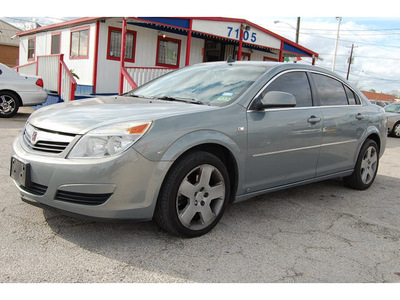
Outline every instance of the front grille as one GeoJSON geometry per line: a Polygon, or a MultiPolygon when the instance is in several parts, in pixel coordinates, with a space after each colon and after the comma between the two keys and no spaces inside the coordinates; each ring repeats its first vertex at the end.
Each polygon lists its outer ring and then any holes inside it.
{"type": "Polygon", "coordinates": [[[37,128],[29,124],[27,124],[23,135],[23,139],[26,145],[31,149],[37,151],[48,153],[58,154],[62,152],[69,146],[70,142],[74,139],[75,135],[58,132],[49,131],[37,128]]]}
{"type": "Polygon", "coordinates": [[[43,185],[38,184],[33,182],[32,181],[29,187],[26,187],[21,185],[20,187],[27,192],[35,195],[42,196],[46,193],[48,187],[43,185]]]}
{"type": "Polygon", "coordinates": [[[58,190],[55,199],[58,200],[73,203],[87,205],[100,205],[104,203],[111,197],[112,193],[100,194],[95,194],[81,193],[58,190]]]}
{"type": "Polygon", "coordinates": [[[44,141],[40,141],[33,145],[26,139],[25,138],[25,142],[29,145],[31,149],[38,151],[53,153],[60,153],[66,149],[67,146],[68,148],[69,143],[61,142],[44,141]]]}

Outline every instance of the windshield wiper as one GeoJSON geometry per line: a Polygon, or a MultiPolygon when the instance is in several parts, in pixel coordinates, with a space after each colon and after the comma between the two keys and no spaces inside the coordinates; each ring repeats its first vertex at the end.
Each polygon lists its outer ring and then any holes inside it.
{"type": "Polygon", "coordinates": [[[200,101],[194,99],[188,98],[174,97],[168,96],[164,96],[162,97],[155,97],[155,99],[170,101],[177,101],[184,102],[188,103],[197,104],[203,105],[204,103],[200,101]]]}

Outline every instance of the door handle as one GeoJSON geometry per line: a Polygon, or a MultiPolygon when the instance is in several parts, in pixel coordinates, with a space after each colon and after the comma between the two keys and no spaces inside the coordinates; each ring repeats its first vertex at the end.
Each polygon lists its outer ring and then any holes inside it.
{"type": "Polygon", "coordinates": [[[315,117],[313,114],[311,117],[307,119],[307,122],[312,123],[310,124],[314,124],[317,123],[321,121],[321,118],[319,117],[315,117]]]}
{"type": "Polygon", "coordinates": [[[364,119],[364,116],[360,113],[359,112],[356,116],[356,119],[360,120],[364,119]]]}

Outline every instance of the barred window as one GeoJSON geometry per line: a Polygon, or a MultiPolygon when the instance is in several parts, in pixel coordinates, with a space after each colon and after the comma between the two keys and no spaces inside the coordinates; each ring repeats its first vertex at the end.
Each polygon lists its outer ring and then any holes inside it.
{"type": "Polygon", "coordinates": [[[164,38],[160,36],[158,39],[157,60],[156,65],[159,66],[175,67],[179,67],[180,49],[180,47],[181,41],[179,40],[168,38],[164,38]]]}
{"type": "MultiPolygon", "coordinates": [[[[118,60],[120,59],[121,50],[122,30],[118,28],[109,27],[108,44],[107,59],[118,60]]],[[[129,62],[134,62],[135,56],[135,52],[136,32],[128,30],[126,36],[125,56],[125,60],[129,62]]]]}

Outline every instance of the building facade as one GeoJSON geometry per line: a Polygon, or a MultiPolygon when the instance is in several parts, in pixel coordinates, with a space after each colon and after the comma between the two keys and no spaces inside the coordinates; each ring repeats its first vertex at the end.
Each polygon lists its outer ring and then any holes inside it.
{"type": "Polygon", "coordinates": [[[0,20],[0,62],[10,67],[14,67],[19,64],[18,60],[19,54],[19,43],[18,39],[16,35],[21,30],[16,27],[4,21],[0,20]]]}
{"type": "MultiPolygon", "coordinates": [[[[88,94],[114,94],[121,91],[122,74],[128,73],[132,80],[127,81],[139,85],[166,72],[189,65],[203,62],[225,60],[230,56],[239,60],[262,60],[282,61],[286,58],[309,57],[314,62],[318,58],[318,54],[253,23],[242,19],[220,18],[142,18],[138,17],[120,18],[116,17],[104,18],[91,17],[77,19],[18,33],[20,40],[19,57],[20,65],[25,66],[38,62],[40,57],[48,57],[62,55],[65,64],[72,74],[76,74],[77,93],[88,94]]],[[[36,70],[42,69],[36,65],[36,70]]]]}

